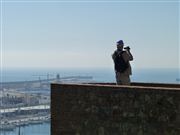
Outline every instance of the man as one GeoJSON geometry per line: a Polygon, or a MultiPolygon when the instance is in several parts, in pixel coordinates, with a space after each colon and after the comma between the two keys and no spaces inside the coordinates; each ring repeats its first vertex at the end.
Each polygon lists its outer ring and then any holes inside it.
{"type": "Polygon", "coordinates": [[[117,51],[116,49],[112,55],[112,58],[114,62],[115,71],[116,75],[116,79],[117,85],[130,85],[130,75],[132,74],[130,62],[128,62],[133,60],[133,57],[130,51],[130,48],[128,47],[124,47],[124,45],[123,40],[121,40],[117,42],[117,51]],[[123,47],[125,49],[124,51],[123,49],[123,47]]]}

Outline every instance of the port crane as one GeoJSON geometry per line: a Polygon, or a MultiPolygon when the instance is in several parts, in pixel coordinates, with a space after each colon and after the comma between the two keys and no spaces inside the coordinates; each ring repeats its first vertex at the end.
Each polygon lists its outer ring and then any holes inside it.
{"type": "MultiPolygon", "coordinates": [[[[37,75],[31,75],[39,78],[39,79],[40,84],[42,81],[41,77],[47,77],[46,81],[47,80],[48,83],[50,79],[50,77],[55,76],[52,74],[46,73],[48,74],[39,75],[35,74],[37,75]]],[[[43,80],[44,80],[44,79],[43,78],[43,80]]]]}

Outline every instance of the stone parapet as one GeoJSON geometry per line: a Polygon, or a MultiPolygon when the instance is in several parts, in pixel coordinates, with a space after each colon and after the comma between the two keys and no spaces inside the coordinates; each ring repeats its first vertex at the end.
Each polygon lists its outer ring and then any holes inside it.
{"type": "Polygon", "coordinates": [[[52,84],[51,87],[51,129],[52,135],[180,135],[180,85],[176,84],[156,84],[152,85],[144,83],[132,83],[132,86],[119,86],[111,84],[105,83],[107,84],[52,84]]]}

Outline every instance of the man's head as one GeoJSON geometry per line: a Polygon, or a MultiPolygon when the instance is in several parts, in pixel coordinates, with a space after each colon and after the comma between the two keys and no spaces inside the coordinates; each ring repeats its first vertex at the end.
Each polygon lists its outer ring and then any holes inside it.
{"type": "Polygon", "coordinates": [[[117,49],[119,50],[123,50],[124,44],[123,40],[119,40],[117,43],[117,49]]]}

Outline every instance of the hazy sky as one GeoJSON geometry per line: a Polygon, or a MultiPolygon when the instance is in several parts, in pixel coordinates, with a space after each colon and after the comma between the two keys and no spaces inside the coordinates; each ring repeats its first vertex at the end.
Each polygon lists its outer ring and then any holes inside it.
{"type": "Polygon", "coordinates": [[[132,64],[133,68],[163,68],[178,68],[179,66],[179,13],[179,2],[163,0],[159,1],[142,1],[120,2],[94,1],[88,2],[78,1],[64,2],[57,1],[52,2],[48,1],[41,2],[29,1],[25,0],[19,1],[11,0],[13,1],[4,0],[1,4],[2,9],[1,42],[2,56],[1,60],[3,68],[12,67],[42,67],[46,68],[51,67],[56,68],[69,67],[107,67],[112,68],[113,66],[111,55],[116,48],[116,42],[121,39],[123,39],[126,45],[130,46],[134,57],[132,64]]]}

